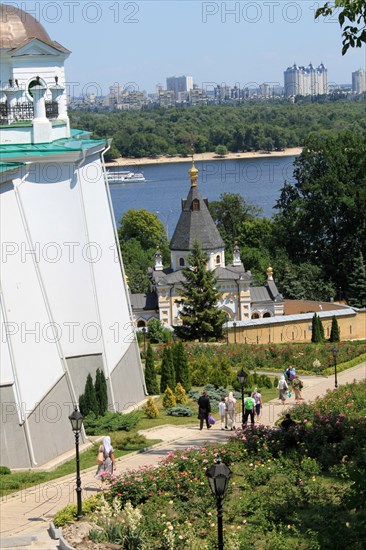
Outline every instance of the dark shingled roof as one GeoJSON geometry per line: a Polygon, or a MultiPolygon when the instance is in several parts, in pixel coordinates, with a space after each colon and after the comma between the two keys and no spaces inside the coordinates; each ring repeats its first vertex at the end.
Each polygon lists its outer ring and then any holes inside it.
{"type": "Polygon", "coordinates": [[[207,207],[207,199],[203,199],[196,186],[191,187],[186,200],[182,200],[182,211],[170,244],[170,249],[180,251],[188,251],[192,250],[194,242],[197,241],[203,250],[213,250],[219,248],[224,248],[224,243],[212,218],[207,207]],[[195,210],[192,209],[192,201],[198,201],[199,209],[195,210]]]}
{"type": "Polygon", "coordinates": [[[141,293],[135,293],[137,294],[130,293],[130,298],[132,309],[139,310],[157,310],[158,306],[157,296],[155,292],[149,292],[145,294],[141,293]]]}

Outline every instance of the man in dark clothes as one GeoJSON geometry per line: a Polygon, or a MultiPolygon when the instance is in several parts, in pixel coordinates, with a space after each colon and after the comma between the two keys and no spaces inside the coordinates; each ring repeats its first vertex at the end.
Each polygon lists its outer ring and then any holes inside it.
{"type": "Polygon", "coordinates": [[[285,420],[282,421],[280,425],[282,429],[287,430],[285,431],[289,430],[289,428],[293,427],[297,424],[296,423],[295,421],[291,419],[291,417],[289,413],[288,412],[285,416],[285,420]]]}
{"type": "Polygon", "coordinates": [[[203,392],[199,399],[198,400],[198,405],[199,409],[198,413],[198,417],[200,421],[200,431],[201,429],[202,431],[204,419],[206,422],[207,430],[211,427],[208,421],[209,413],[210,415],[211,409],[210,402],[206,391],[203,391],[203,392]]]}

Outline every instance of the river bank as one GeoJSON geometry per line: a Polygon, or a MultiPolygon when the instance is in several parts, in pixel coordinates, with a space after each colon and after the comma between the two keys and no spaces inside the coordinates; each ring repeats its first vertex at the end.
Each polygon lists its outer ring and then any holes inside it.
{"type": "MultiPolygon", "coordinates": [[[[280,157],[297,156],[301,154],[303,148],[297,147],[295,148],[288,148],[281,151],[277,151],[269,152],[265,151],[234,153],[229,153],[223,157],[218,156],[216,153],[208,152],[194,155],[195,161],[206,161],[248,159],[271,157],[280,157]]],[[[142,158],[128,158],[120,157],[110,162],[106,162],[106,167],[131,166],[136,166],[156,164],[191,163],[191,157],[185,157],[175,156],[171,157],[161,156],[157,158],[144,157],[142,158]]]]}

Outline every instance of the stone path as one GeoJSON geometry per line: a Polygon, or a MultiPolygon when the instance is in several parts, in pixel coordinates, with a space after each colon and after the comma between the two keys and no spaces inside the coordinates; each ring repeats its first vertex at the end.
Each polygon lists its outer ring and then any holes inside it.
{"type": "MultiPolygon", "coordinates": [[[[36,548],[50,550],[59,548],[57,542],[50,539],[47,531],[49,523],[56,512],[71,503],[75,503],[75,473],[13,494],[3,498],[1,502],[0,523],[0,549],[7,548],[28,550],[36,548]]],[[[133,453],[117,460],[117,473],[137,468],[143,465],[149,465],[156,464],[171,451],[212,442],[224,442],[230,436],[231,432],[221,430],[219,422],[209,430],[199,431],[198,426],[181,427],[168,425],[140,432],[148,437],[161,440],[160,444],[153,447],[142,453],[133,453]]],[[[302,377],[305,386],[301,393],[305,401],[311,402],[318,396],[324,395],[326,391],[334,389],[334,377],[310,377],[302,377]]],[[[294,405],[294,397],[288,399],[284,407],[277,399],[265,404],[262,411],[261,424],[272,425],[282,413],[286,409],[294,405]]],[[[338,385],[366,379],[366,362],[338,375],[338,385]]],[[[83,499],[96,493],[98,484],[94,478],[96,467],[92,467],[82,472],[83,499]]],[[[240,415],[237,419],[238,426],[240,421],[240,415]]]]}

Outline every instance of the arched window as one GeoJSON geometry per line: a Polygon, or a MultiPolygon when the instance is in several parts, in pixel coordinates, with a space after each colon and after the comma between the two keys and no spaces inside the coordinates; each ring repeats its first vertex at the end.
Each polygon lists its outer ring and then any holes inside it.
{"type": "Polygon", "coordinates": [[[221,257],[222,256],[218,255],[216,257],[216,264],[220,264],[221,262],[221,257]]]}
{"type": "Polygon", "coordinates": [[[145,321],[141,320],[137,322],[137,327],[139,328],[146,327],[146,325],[145,321]]]}
{"type": "Polygon", "coordinates": [[[256,312],[254,312],[251,317],[253,319],[259,319],[259,314],[256,312]]]}
{"type": "Polygon", "coordinates": [[[185,260],[182,256],[180,259],[179,257],[179,265],[180,267],[184,267],[185,265],[185,260]]]}
{"type": "Polygon", "coordinates": [[[191,207],[192,211],[199,211],[200,209],[200,204],[198,199],[194,199],[192,202],[191,207]]]}
{"type": "Polygon", "coordinates": [[[263,318],[267,318],[272,316],[271,315],[269,312],[265,312],[263,315],[263,318]]]}

